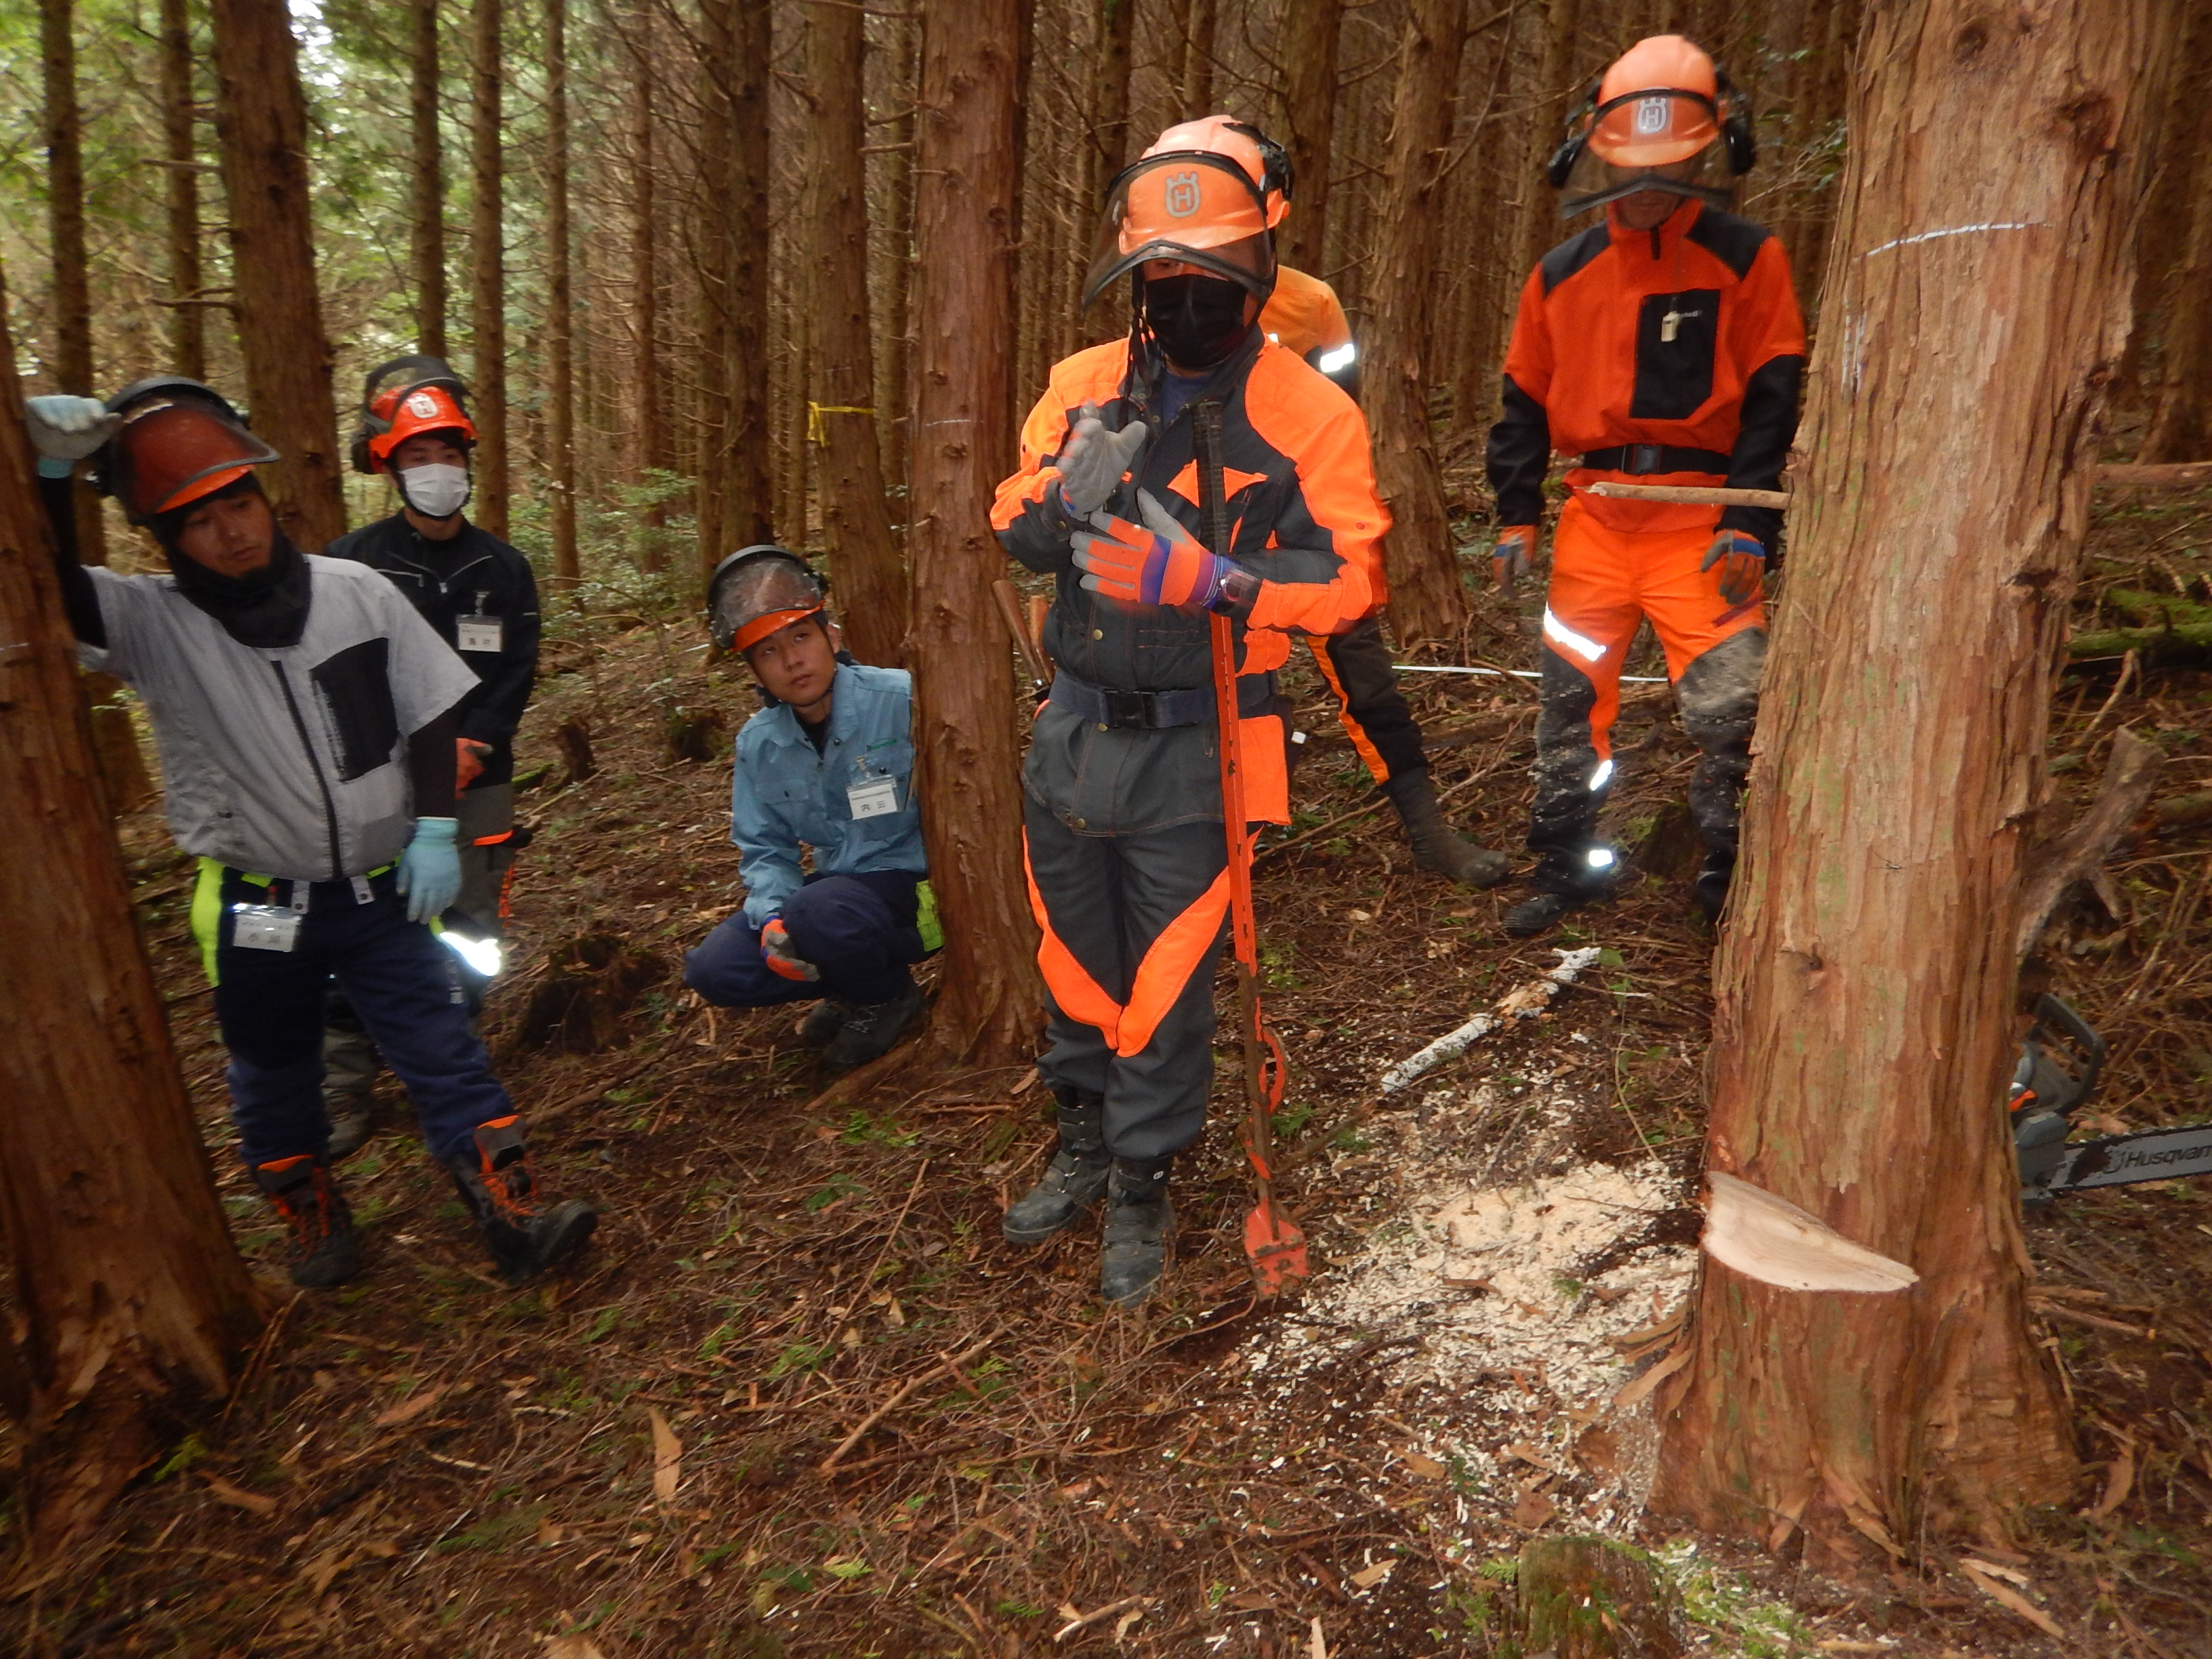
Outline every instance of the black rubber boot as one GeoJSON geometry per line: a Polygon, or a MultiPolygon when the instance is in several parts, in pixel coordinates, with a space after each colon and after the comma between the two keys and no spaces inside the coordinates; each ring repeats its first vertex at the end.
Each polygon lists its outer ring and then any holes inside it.
{"type": "Polygon", "coordinates": [[[844,1016],[842,1024],[822,1051],[823,1067],[834,1073],[852,1070],[889,1052],[908,1031],[923,1010],[926,994],[918,984],[909,984],[905,991],[890,1001],[875,1005],[839,1004],[844,1016]]]}
{"type": "Polygon", "coordinates": [[[447,1165],[504,1280],[520,1284],[571,1257],[586,1242],[596,1227],[596,1211],[581,1200],[572,1200],[541,1206],[518,1117],[510,1116],[480,1126],[475,1132],[475,1148],[450,1158],[447,1165]]]}
{"type": "Polygon", "coordinates": [[[1511,938],[1529,938],[1544,933],[1572,911],[1612,896],[1620,867],[1617,854],[1601,843],[1593,842],[1591,850],[1602,850],[1608,857],[1605,865],[1591,866],[1587,853],[1579,857],[1557,852],[1545,853],[1530,880],[1537,890],[1528,898],[1510,908],[1501,920],[1501,930],[1511,938]]]}
{"type": "Polygon", "coordinates": [[[1707,920],[1717,926],[1723,911],[1732,882],[1735,861],[1734,854],[1708,850],[1694,878],[1692,890],[1693,902],[1707,920]]]}
{"type": "Polygon", "coordinates": [[[1152,1298],[1164,1274],[1174,1227],[1174,1212],[1168,1195],[1168,1176],[1173,1158],[1131,1159],[1115,1158],[1108,1184],[1100,1267],[1101,1297],[1116,1307],[1134,1308],[1152,1298]]]}
{"type": "Polygon", "coordinates": [[[1443,817],[1428,774],[1425,769],[1399,774],[1383,787],[1407,832],[1418,867],[1444,876],[1455,882],[1475,889],[1491,888],[1507,879],[1512,863],[1506,854],[1484,848],[1453,832],[1443,817]]]}
{"type": "Polygon", "coordinates": [[[289,1237],[288,1266],[293,1284],[302,1288],[331,1288],[353,1277],[359,1270],[358,1238],[348,1208],[324,1162],[308,1154],[258,1165],[253,1171],[257,1182],[285,1222],[289,1237]]]}
{"type": "Polygon", "coordinates": [[[851,1011],[851,1006],[825,997],[806,1015],[799,1030],[799,1040],[803,1048],[815,1051],[825,1048],[842,1030],[851,1011]]]}
{"type": "Polygon", "coordinates": [[[1056,1088],[1060,1146],[1040,1180],[1009,1207],[1002,1221],[1002,1234],[1009,1243],[1027,1246],[1043,1243],[1069,1226],[1086,1207],[1096,1203],[1105,1192],[1112,1160],[1105,1149],[1103,1133],[1103,1096],[1087,1091],[1056,1088]]]}

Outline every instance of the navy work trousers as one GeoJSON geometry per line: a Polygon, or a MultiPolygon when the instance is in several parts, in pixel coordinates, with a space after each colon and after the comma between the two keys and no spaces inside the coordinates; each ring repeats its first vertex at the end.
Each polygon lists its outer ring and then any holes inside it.
{"type": "Polygon", "coordinates": [[[783,902],[781,913],[797,956],[821,970],[817,981],[786,980],[769,967],[760,945],[760,933],[740,910],[719,926],[686,957],[684,982],[712,1005],[730,1007],[760,1007],[830,997],[864,1006],[887,1003],[902,995],[913,983],[910,967],[926,953],[917,927],[919,875],[890,872],[811,877],[783,902]]]}
{"type": "Polygon", "coordinates": [[[236,905],[291,906],[294,884],[280,879],[264,884],[227,869],[220,872],[221,913],[215,918],[216,1015],[231,1057],[228,1075],[241,1155],[250,1166],[325,1151],[330,1130],[321,1096],[325,983],[334,977],[380,1053],[408,1089],[428,1150],[441,1163],[471,1146],[476,1127],[514,1112],[474,1033],[452,954],[423,924],[410,922],[390,872],[365,879],[368,902],[360,902],[353,881],[315,882],[290,951],[235,945],[236,905]]]}

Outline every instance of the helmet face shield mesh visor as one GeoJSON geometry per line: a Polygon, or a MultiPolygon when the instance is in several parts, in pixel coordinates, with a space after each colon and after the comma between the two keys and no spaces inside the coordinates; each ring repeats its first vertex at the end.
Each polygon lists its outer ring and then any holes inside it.
{"type": "Polygon", "coordinates": [[[1200,152],[1173,152],[1146,158],[1123,172],[1109,194],[1082,295],[1085,307],[1090,305],[1116,279],[1150,260],[1171,260],[1237,283],[1264,301],[1274,284],[1274,258],[1266,204],[1257,185],[1236,163],[1220,155],[1200,152]]]}
{"type": "Polygon", "coordinates": [[[743,652],[791,623],[824,612],[826,599],[823,582],[793,555],[779,550],[740,556],[716,574],[709,597],[708,620],[710,635],[720,650],[743,652]]]}
{"type": "Polygon", "coordinates": [[[124,423],[108,443],[102,467],[103,479],[133,523],[143,524],[160,513],[173,510],[234,483],[252,467],[278,459],[275,451],[213,403],[187,396],[160,396],[142,399],[125,410],[124,423]]]}
{"type": "Polygon", "coordinates": [[[1644,191],[1660,191],[1726,207],[1731,194],[1723,181],[1730,177],[1723,137],[1706,106],[1683,94],[1657,94],[1621,100],[1620,106],[1603,112],[1579,151],[1560,192],[1561,216],[1571,216],[1644,191]],[[1654,129],[1653,142],[1601,144],[1600,136],[1608,124],[1633,118],[1638,107],[1655,106],[1644,118],[1654,129]],[[1693,112],[1699,119],[1672,121],[1672,137],[1659,143],[1656,130],[1667,127],[1676,112],[1693,112]]]}

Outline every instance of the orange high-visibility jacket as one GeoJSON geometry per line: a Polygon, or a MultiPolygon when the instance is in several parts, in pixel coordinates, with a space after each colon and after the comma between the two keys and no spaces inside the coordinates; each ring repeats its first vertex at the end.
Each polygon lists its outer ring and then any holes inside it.
{"type": "MultiPolygon", "coordinates": [[[[1598,459],[1568,472],[1573,488],[1602,477],[1776,489],[1795,434],[1805,349],[1802,324],[1782,245],[1766,228],[1700,203],[1686,202],[1656,231],[1634,231],[1607,217],[1547,252],[1525,283],[1504,368],[1502,418],[1492,432],[1487,460],[1501,526],[1535,524],[1542,514],[1541,484],[1553,452],[1598,459]]],[[[1619,530],[1685,530],[1713,522],[1713,508],[1583,495],[1582,505],[1597,522],[1619,530]]],[[[1719,527],[1746,530],[1773,550],[1782,516],[1771,509],[1734,507],[1720,513],[1719,527]]]]}
{"type": "Polygon", "coordinates": [[[1275,343],[1310,362],[1315,353],[1333,350],[1352,342],[1352,332],[1339,298],[1329,283],[1290,267],[1278,266],[1275,286],[1259,319],[1260,328],[1275,343]]]}

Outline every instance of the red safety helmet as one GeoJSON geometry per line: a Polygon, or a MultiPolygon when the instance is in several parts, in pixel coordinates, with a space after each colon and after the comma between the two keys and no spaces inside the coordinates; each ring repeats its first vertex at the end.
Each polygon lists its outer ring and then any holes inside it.
{"type": "Polygon", "coordinates": [[[392,452],[408,438],[426,432],[453,432],[464,450],[473,444],[477,431],[465,410],[465,386],[442,358],[411,355],[390,361],[370,372],[364,380],[361,424],[353,441],[350,460],[356,471],[372,474],[384,470],[392,452]]]}
{"type": "Polygon", "coordinates": [[[248,475],[252,468],[280,459],[275,450],[251,432],[231,404],[202,383],[180,377],[158,377],[136,382],[106,401],[107,410],[122,416],[122,423],[99,452],[94,475],[96,487],[116,498],[132,524],[141,525],[220,491],[248,475]]]}

